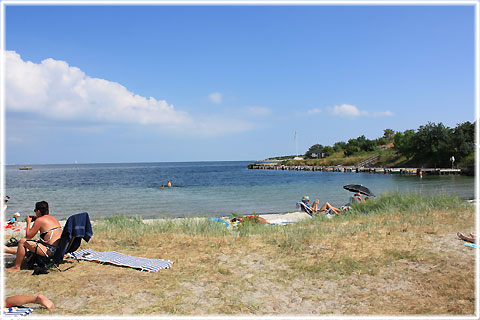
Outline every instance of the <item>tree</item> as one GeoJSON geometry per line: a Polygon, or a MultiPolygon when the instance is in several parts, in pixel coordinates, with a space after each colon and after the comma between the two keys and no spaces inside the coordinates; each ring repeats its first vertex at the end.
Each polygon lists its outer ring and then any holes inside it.
{"type": "Polygon", "coordinates": [[[333,154],[334,152],[334,148],[330,146],[325,146],[323,149],[323,153],[325,157],[327,157],[333,154]]]}
{"type": "Polygon", "coordinates": [[[375,149],[375,142],[371,140],[367,139],[360,145],[360,149],[364,151],[374,151],[375,149]]]}
{"type": "Polygon", "coordinates": [[[382,137],[378,138],[374,141],[377,146],[384,145],[386,145],[388,142],[385,137],[382,137]]]}
{"type": "Polygon", "coordinates": [[[408,158],[412,159],[422,164],[449,167],[451,155],[455,157],[457,163],[461,163],[463,159],[471,159],[475,149],[475,123],[466,122],[458,125],[453,129],[445,126],[441,123],[437,124],[429,122],[427,125],[423,125],[418,128],[416,132],[413,130],[406,130],[404,133],[398,132],[394,135],[394,144],[396,151],[408,158]]]}
{"type": "Polygon", "coordinates": [[[414,151],[412,147],[412,142],[411,144],[412,139],[415,134],[414,130],[407,130],[402,133],[403,132],[396,132],[394,136],[394,147],[397,151],[408,159],[409,159],[414,156],[414,151]]]}
{"type": "Polygon", "coordinates": [[[316,158],[317,157],[321,156],[322,151],[324,147],[320,144],[315,144],[314,146],[313,144],[305,154],[305,158],[310,159],[314,158],[313,157],[312,154],[315,153],[317,154],[316,158]]]}
{"type": "Polygon", "coordinates": [[[453,131],[453,137],[452,137],[454,149],[453,151],[455,158],[459,161],[464,158],[465,158],[474,152],[475,146],[475,123],[471,123],[467,121],[467,122],[461,124],[457,124],[453,131]]]}
{"type": "Polygon", "coordinates": [[[387,143],[389,143],[393,141],[395,133],[392,129],[385,129],[384,132],[384,136],[382,136],[386,139],[387,143]]]}
{"type": "Polygon", "coordinates": [[[333,148],[335,152],[338,152],[344,150],[346,148],[347,144],[346,142],[341,141],[339,142],[334,143],[333,148]]]}
{"type": "Polygon", "coordinates": [[[352,145],[347,145],[346,149],[344,151],[344,156],[347,157],[348,157],[359,151],[359,150],[358,146],[352,145]]]}
{"type": "Polygon", "coordinates": [[[430,164],[437,166],[449,166],[449,160],[452,155],[453,129],[446,127],[441,123],[437,124],[428,122],[428,125],[420,126],[416,133],[413,137],[411,143],[411,147],[413,150],[413,155],[414,159],[423,163],[430,164]]]}

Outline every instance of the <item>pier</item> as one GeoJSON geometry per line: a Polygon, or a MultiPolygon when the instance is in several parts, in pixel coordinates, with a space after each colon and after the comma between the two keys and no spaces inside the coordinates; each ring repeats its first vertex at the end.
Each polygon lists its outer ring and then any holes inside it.
{"type": "Polygon", "coordinates": [[[248,165],[248,169],[269,170],[283,170],[306,171],[338,172],[370,173],[387,174],[421,175],[455,175],[462,174],[462,169],[440,168],[394,168],[372,167],[342,166],[318,166],[300,165],[288,166],[275,163],[254,163],[248,165]]]}

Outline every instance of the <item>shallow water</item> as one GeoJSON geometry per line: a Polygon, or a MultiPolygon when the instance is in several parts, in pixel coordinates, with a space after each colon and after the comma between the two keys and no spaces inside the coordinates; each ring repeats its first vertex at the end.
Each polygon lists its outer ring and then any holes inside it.
{"type": "Polygon", "coordinates": [[[455,194],[463,198],[474,198],[474,178],[463,176],[426,176],[422,179],[412,176],[359,173],[257,170],[248,170],[246,160],[234,162],[198,162],[53,165],[29,165],[34,170],[18,170],[19,166],[6,166],[6,194],[11,197],[7,212],[7,217],[18,211],[22,214],[22,218],[27,214],[32,214],[35,202],[45,200],[49,202],[52,214],[62,219],[76,213],[86,211],[94,218],[117,214],[136,215],[146,218],[230,215],[235,212],[242,214],[283,212],[294,211],[296,202],[306,193],[312,199],[319,199],[321,203],[327,201],[336,206],[345,205],[351,193],[341,187],[347,184],[362,184],[369,187],[375,194],[379,195],[388,191],[455,194]],[[168,180],[172,181],[174,187],[161,190],[159,185],[166,184],[168,180]]]}

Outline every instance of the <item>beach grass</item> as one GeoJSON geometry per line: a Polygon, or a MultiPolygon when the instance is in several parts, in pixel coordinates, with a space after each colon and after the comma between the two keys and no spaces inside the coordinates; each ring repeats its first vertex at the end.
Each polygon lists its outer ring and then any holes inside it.
{"type": "Polygon", "coordinates": [[[321,216],[303,220],[294,225],[276,226],[250,223],[231,229],[210,220],[198,218],[157,220],[145,222],[138,217],[117,216],[95,221],[94,236],[90,242],[81,246],[99,251],[115,251],[136,256],[173,260],[173,268],[153,273],[145,273],[136,270],[91,262],[69,263],[73,268],[63,273],[53,271],[49,274],[35,277],[27,270],[6,274],[6,289],[8,295],[34,293],[49,296],[57,305],[53,311],[40,310],[39,314],[87,314],[228,315],[323,315],[330,314],[369,315],[470,315],[474,313],[475,289],[474,250],[465,246],[456,237],[456,231],[469,232],[474,230],[474,206],[454,196],[388,193],[364,204],[357,204],[349,211],[331,219],[321,216]]]}

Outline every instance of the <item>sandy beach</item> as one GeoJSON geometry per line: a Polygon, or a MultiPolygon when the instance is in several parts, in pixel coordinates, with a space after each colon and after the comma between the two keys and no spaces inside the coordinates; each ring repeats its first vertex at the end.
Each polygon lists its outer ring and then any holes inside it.
{"type": "MultiPolygon", "coordinates": [[[[329,219],[312,217],[302,212],[259,215],[268,221],[298,222],[281,226],[252,225],[233,229],[218,228],[202,222],[208,217],[168,219],[149,219],[140,223],[128,218],[113,219],[110,223],[100,220],[94,222],[94,235],[88,244],[83,241],[81,247],[99,251],[113,251],[136,257],[171,260],[173,264],[171,268],[149,273],[130,268],[87,261],[76,262],[67,258],[62,268],[73,267],[63,273],[53,270],[47,275],[32,276],[32,269],[5,273],[5,295],[43,294],[56,303],[54,310],[36,309],[35,315],[254,315],[296,315],[311,316],[334,315],[472,315],[474,311],[475,293],[475,249],[465,246],[455,232],[472,232],[474,223],[474,207],[460,201],[447,210],[430,207],[423,198],[409,210],[402,204],[403,209],[388,213],[383,209],[374,214],[341,215],[329,219]]],[[[435,199],[431,204],[438,205],[440,199],[435,199]]]]}

